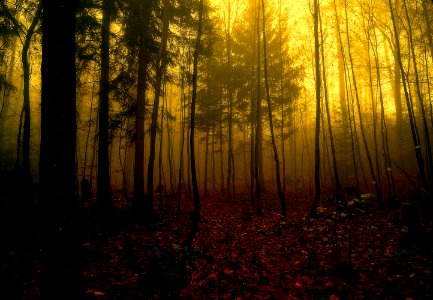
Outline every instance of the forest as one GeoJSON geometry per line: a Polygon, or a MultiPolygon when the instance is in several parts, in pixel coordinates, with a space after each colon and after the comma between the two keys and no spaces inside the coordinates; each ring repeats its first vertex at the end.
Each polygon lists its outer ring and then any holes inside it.
{"type": "Polygon", "coordinates": [[[0,299],[428,299],[432,299],[433,126],[433,0],[0,0],[0,241],[0,299]]]}

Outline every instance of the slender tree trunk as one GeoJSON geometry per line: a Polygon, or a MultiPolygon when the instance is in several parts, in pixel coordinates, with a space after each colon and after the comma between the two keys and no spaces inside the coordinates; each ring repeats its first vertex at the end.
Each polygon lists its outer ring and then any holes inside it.
{"type": "Polygon", "coordinates": [[[263,48],[264,72],[267,104],[268,108],[268,114],[271,136],[274,155],[274,159],[276,167],[276,175],[278,194],[279,199],[281,206],[281,211],[282,221],[286,223],[286,213],[287,215],[286,201],[282,190],[280,174],[280,164],[279,159],[278,152],[275,139],[273,122],[272,111],[272,107],[269,88],[268,76],[267,55],[266,34],[266,30],[265,7],[264,0],[262,0],[262,7],[263,29],[263,48]]]}
{"type": "Polygon", "coordinates": [[[205,196],[208,196],[208,162],[209,144],[209,132],[210,128],[208,123],[206,129],[205,146],[205,156],[204,161],[205,159],[204,174],[204,192],[205,196]]]}
{"type": "MultiPolygon", "coordinates": [[[[403,113],[401,95],[401,85],[402,75],[401,70],[399,67],[398,60],[401,59],[398,53],[394,53],[395,58],[394,63],[394,95],[396,115],[396,123],[397,139],[399,142],[402,141],[403,125],[403,113]]],[[[399,38],[400,32],[400,27],[398,22],[396,20],[395,25],[394,32],[396,39],[399,38]]],[[[395,0],[395,15],[398,19],[400,8],[400,0],[395,0]]]]}
{"type": "MultiPolygon", "coordinates": [[[[378,147],[377,136],[377,95],[376,98],[374,94],[373,83],[372,70],[371,61],[370,46],[372,45],[371,40],[370,32],[369,32],[371,24],[371,16],[368,20],[367,28],[363,28],[366,33],[367,43],[367,63],[368,73],[369,89],[371,101],[372,112],[373,134],[373,138],[375,161],[375,167],[377,174],[377,183],[379,187],[382,187],[381,173],[379,153],[378,147]]],[[[364,26],[365,27],[365,23],[364,26]]]]}
{"type": "Polygon", "coordinates": [[[93,190],[93,180],[94,178],[93,173],[95,165],[95,161],[97,158],[97,143],[98,137],[97,133],[99,130],[99,124],[100,123],[96,122],[95,127],[93,139],[92,156],[91,162],[89,179],[90,183],[91,190],[93,190]]]}
{"type": "Polygon", "coordinates": [[[139,36],[138,71],[137,96],[136,105],[136,120],[135,129],[136,133],[135,140],[135,151],[134,174],[134,207],[138,209],[145,209],[149,213],[153,212],[152,198],[145,202],[144,189],[144,141],[145,137],[144,126],[145,114],[147,79],[147,69],[149,61],[147,45],[149,38],[149,26],[151,14],[153,7],[153,0],[142,1],[140,8],[141,9],[140,14],[142,24],[139,36]]]}
{"type": "Polygon", "coordinates": [[[151,120],[150,133],[150,150],[148,167],[147,182],[148,196],[149,200],[147,201],[153,202],[153,195],[154,189],[153,184],[154,178],[154,169],[156,141],[156,136],[158,120],[159,104],[163,76],[165,71],[166,59],[165,57],[169,31],[169,5],[168,0],[164,0],[163,17],[163,24],[161,42],[156,64],[156,78],[155,91],[152,114],[151,120]]]}
{"type": "MultiPolygon", "coordinates": [[[[346,66],[346,60],[344,56],[343,55],[345,69],[346,95],[347,103],[347,107],[349,122],[350,133],[351,145],[351,153],[354,170],[355,181],[357,190],[359,191],[360,189],[360,183],[357,164],[356,157],[355,142],[356,144],[357,136],[355,118],[354,114],[353,114],[353,110],[351,110],[350,99],[353,98],[351,89],[350,84],[350,80],[346,66]],[[353,119],[352,118],[353,115],[353,119]]],[[[353,99],[352,102],[353,104],[353,99]]]]}
{"type": "Polygon", "coordinates": [[[229,108],[228,119],[228,146],[227,169],[227,195],[230,200],[233,196],[231,188],[232,180],[233,154],[233,107],[233,92],[231,86],[231,0],[228,0],[228,15],[226,33],[227,57],[227,70],[228,74],[227,79],[227,89],[229,101],[228,110],[229,108]]]}
{"type": "Polygon", "coordinates": [[[245,125],[243,132],[243,169],[244,182],[246,190],[243,192],[247,192],[248,190],[248,183],[247,164],[247,148],[246,127],[245,125]]]}
{"type": "Polygon", "coordinates": [[[91,96],[89,113],[88,126],[88,130],[87,130],[85,146],[84,159],[82,170],[83,174],[82,179],[85,180],[86,180],[87,159],[88,154],[88,150],[90,135],[92,125],[93,105],[94,95],[95,85],[95,81],[93,81],[92,85],[92,89],[91,96]]]}
{"type": "Polygon", "coordinates": [[[319,18],[319,5],[318,0],[314,0],[314,25],[315,47],[315,72],[316,102],[316,118],[315,141],[315,196],[311,208],[311,215],[314,215],[320,201],[321,190],[320,183],[320,146],[319,142],[320,134],[320,118],[321,110],[320,106],[321,98],[320,100],[321,84],[320,73],[319,38],[319,32],[318,28],[319,18]]]}
{"type": "Polygon", "coordinates": [[[199,16],[197,37],[195,51],[194,50],[193,73],[193,77],[192,82],[193,86],[192,93],[191,109],[190,130],[190,141],[191,159],[191,171],[193,192],[194,206],[194,210],[192,218],[192,229],[190,234],[187,239],[186,244],[188,246],[192,245],[192,243],[197,233],[199,228],[200,214],[200,204],[196,171],[195,156],[194,141],[195,119],[195,111],[196,103],[197,87],[198,67],[198,63],[200,47],[200,43],[202,32],[203,6],[203,0],[200,0],[199,16]]]}
{"type": "Polygon", "coordinates": [[[223,141],[222,116],[222,101],[220,97],[219,102],[219,111],[220,115],[219,130],[219,135],[220,155],[220,167],[221,193],[224,194],[225,192],[224,174],[223,161],[224,156],[223,155],[223,141]]]}
{"type": "MultiPolygon", "coordinates": [[[[163,106],[162,105],[161,110],[160,126],[159,143],[158,164],[158,185],[160,190],[162,186],[164,186],[164,188],[166,188],[165,179],[164,180],[164,185],[161,184],[163,184],[164,173],[163,168],[163,162],[162,158],[163,154],[163,135],[164,131],[163,130],[164,110],[163,106]]],[[[162,190],[159,191],[159,208],[163,207],[162,206],[162,190]]],[[[165,94],[164,97],[165,99],[165,94]]]]}
{"type": "MultiPolygon", "coordinates": [[[[26,198],[21,200],[30,201],[32,193],[32,180],[30,164],[30,141],[31,119],[30,96],[30,70],[29,55],[28,53],[33,35],[35,29],[39,21],[42,8],[42,1],[39,1],[31,24],[26,33],[25,39],[22,50],[23,81],[24,85],[23,94],[23,109],[24,113],[23,136],[22,150],[23,168],[23,174],[24,196],[26,198]]],[[[31,205],[31,202],[26,204],[31,205]]]]}
{"type": "Polygon", "coordinates": [[[19,120],[19,124],[17,136],[16,156],[15,165],[15,171],[18,172],[19,172],[20,168],[20,158],[22,153],[21,148],[22,150],[22,138],[21,140],[23,124],[24,114],[24,107],[22,107],[19,120]]]}
{"type": "Polygon", "coordinates": [[[255,113],[256,111],[256,121],[255,150],[254,148],[255,159],[254,166],[255,182],[256,190],[255,188],[256,204],[257,212],[259,216],[263,215],[262,205],[261,200],[261,190],[263,187],[263,171],[262,169],[263,165],[262,161],[263,157],[261,147],[262,149],[262,135],[261,112],[261,90],[260,67],[260,5],[258,5],[257,12],[257,72],[257,95],[255,113]]]}
{"type": "Polygon", "coordinates": [[[391,160],[388,141],[387,127],[385,117],[385,113],[381,80],[380,65],[379,63],[377,35],[376,34],[375,28],[373,28],[373,32],[374,42],[373,52],[375,57],[376,75],[377,79],[377,85],[379,89],[379,96],[381,111],[381,124],[382,146],[382,150],[384,157],[386,173],[387,182],[389,187],[389,192],[392,199],[394,199],[396,195],[395,185],[392,170],[391,160]]]}
{"type": "MultiPolygon", "coordinates": [[[[281,141],[282,168],[282,191],[284,196],[286,193],[286,164],[285,147],[284,128],[285,124],[284,109],[284,103],[282,99],[281,106],[281,125],[280,129],[281,141]]],[[[284,89],[283,88],[284,68],[283,51],[282,47],[283,43],[282,38],[281,13],[281,0],[278,0],[278,20],[279,42],[279,58],[281,66],[280,71],[280,96],[283,100],[284,89]]]]}
{"type": "Polygon", "coordinates": [[[212,126],[212,178],[213,192],[215,192],[216,188],[216,178],[215,171],[216,167],[215,154],[215,142],[216,144],[215,137],[215,126],[212,126]]]}
{"type": "Polygon", "coordinates": [[[185,114],[184,110],[186,102],[185,97],[184,88],[184,74],[182,74],[181,87],[181,131],[180,152],[179,164],[178,181],[178,193],[177,214],[178,218],[180,214],[180,204],[182,187],[183,165],[184,148],[185,132],[185,114]]]}
{"type": "Polygon", "coordinates": [[[429,103],[429,109],[430,119],[432,130],[433,128],[433,110],[431,93],[429,71],[429,61],[427,55],[427,49],[425,48],[424,56],[425,60],[426,79],[427,83],[427,91],[429,103]]]}
{"type": "Polygon", "coordinates": [[[343,58],[344,52],[342,52],[343,47],[342,44],[340,26],[338,19],[338,14],[337,9],[336,0],[334,0],[334,10],[336,21],[336,29],[335,27],[337,39],[338,54],[338,58],[337,63],[338,61],[339,95],[340,105],[342,117],[344,138],[347,138],[349,130],[347,125],[348,123],[348,113],[346,105],[346,101],[345,78],[345,74],[344,70],[345,68],[343,58]]]}
{"type": "Polygon", "coordinates": [[[424,135],[426,148],[427,167],[429,178],[432,179],[433,177],[433,160],[432,151],[429,132],[425,110],[424,106],[424,102],[419,79],[417,63],[415,51],[412,34],[412,27],[407,7],[406,0],[403,0],[404,7],[408,23],[409,43],[411,52],[413,57],[413,61],[416,87],[417,95],[419,101],[419,105],[423,124],[424,135]]]}
{"type": "MultiPolygon", "coordinates": [[[[337,163],[335,147],[332,127],[331,122],[329,106],[327,84],[325,66],[324,46],[323,48],[324,42],[322,26],[321,15],[320,13],[320,30],[321,42],[322,46],[321,49],[322,67],[322,71],[324,90],[325,106],[328,124],[328,131],[330,142],[332,155],[333,167],[335,182],[335,197],[337,201],[341,201],[341,189],[337,163]]],[[[343,75],[343,82],[344,80],[344,73],[343,75]]],[[[343,84],[343,91],[345,90],[343,84]]],[[[340,92],[340,99],[341,97],[341,90],[340,92]]],[[[345,115],[343,119],[347,117],[345,115]]],[[[340,52],[339,58],[341,54],[340,52]]],[[[345,99],[345,97],[342,98],[345,99]]],[[[346,113],[347,115],[347,110],[346,113]]]]}
{"type": "MultiPolygon", "coordinates": [[[[430,54],[433,60],[433,39],[432,34],[431,23],[429,15],[429,11],[427,7],[429,4],[427,4],[428,2],[428,0],[422,0],[421,3],[422,1],[423,12],[426,24],[426,33],[430,50],[430,54]]],[[[430,10],[431,12],[432,7],[432,3],[430,3],[430,10]]]]}
{"type": "Polygon", "coordinates": [[[109,124],[109,56],[110,30],[111,6],[111,0],[103,0],[102,17],[101,60],[100,92],[99,97],[99,134],[98,157],[97,193],[97,202],[102,210],[109,210],[112,205],[112,201],[110,191],[109,154],[109,140],[108,136],[109,124]]]}
{"type": "MultiPolygon", "coordinates": [[[[5,155],[7,151],[4,140],[6,131],[5,126],[7,119],[9,110],[10,102],[10,98],[12,91],[10,88],[5,88],[3,92],[3,98],[2,105],[0,111],[0,155],[5,155]]],[[[9,63],[8,73],[6,78],[7,82],[12,82],[13,80],[14,71],[17,48],[17,39],[14,39],[12,43],[11,52],[11,57],[9,63]]],[[[3,160],[0,160],[0,170],[2,170],[3,160]]]]}
{"type": "Polygon", "coordinates": [[[43,0],[42,29],[42,68],[41,129],[40,162],[39,177],[40,188],[41,219],[41,248],[42,266],[40,290],[42,299],[80,299],[84,298],[81,281],[80,258],[80,247],[77,220],[76,178],[75,172],[76,126],[76,83],[75,60],[75,32],[77,1],[65,0],[57,1],[43,0]]]}
{"type": "Polygon", "coordinates": [[[250,98],[251,96],[250,109],[251,113],[250,118],[250,192],[251,208],[254,209],[255,203],[254,189],[255,175],[255,156],[256,158],[255,151],[255,125],[256,105],[254,95],[255,95],[254,86],[254,75],[255,73],[254,66],[252,66],[251,83],[251,93],[250,98]]]}
{"type": "MultiPolygon", "coordinates": [[[[361,110],[359,97],[356,79],[354,70],[353,63],[352,55],[350,45],[350,41],[348,29],[348,23],[346,22],[346,31],[348,46],[348,51],[351,68],[352,77],[354,89],[355,90],[356,102],[358,110],[358,115],[361,133],[365,150],[367,157],[368,162],[373,183],[374,187],[375,185],[377,199],[380,207],[383,208],[381,189],[377,181],[369,149],[367,143],[363,122],[361,110]]],[[[347,0],[345,0],[345,10],[346,20],[348,20],[347,13],[347,0]]]]}
{"type": "Polygon", "coordinates": [[[166,121],[167,143],[168,150],[167,152],[169,167],[170,173],[169,171],[170,177],[170,190],[172,194],[174,191],[174,180],[173,182],[174,176],[174,171],[173,154],[173,150],[171,133],[170,122],[169,120],[171,115],[171,97],[170,100],[170,107],[169,109],[168,102],[168,97],[165,97],[165,101],[166,121]]]}
{"type": "Polygon", "coordinates": [[[425,174],[424,166],[424,162],[421,149],[419,135],[412,109],[411,99],[408,90],[407,83],[403,65],[401,59],[401,54],[400,43],[394,10],[392,5],[391,0],[387,0],[389,4],[395,37],[396,55],[396,60],[399,66],[399,69],[402,75],[403,79],[403,85],[408,112],[411,129],[412,136],[414,147],[418,168],[419,173],[421,181],[423,187],[427,187],[427,182],[425,174]]]}

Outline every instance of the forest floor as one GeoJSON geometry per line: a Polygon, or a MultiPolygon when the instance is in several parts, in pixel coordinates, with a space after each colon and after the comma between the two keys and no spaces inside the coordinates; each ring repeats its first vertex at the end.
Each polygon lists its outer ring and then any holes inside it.
{"type": "MultiPolygon", "coordinates": [[[[318,216],[313,219],[307,218],[309,201],[288,199],[289,205],[287,223],[281,223],[278,204],[274,197],[264,197],[265,215],[261,217],[251,211],[249,198],[240,198],[230,201],[223,201],[215,196],[202,199],[200,229],[191,247],[184,247],[184,242],[192,224],[186,207],[177,218],[175,200],[165,200],[156,220],[150,223],[132,218],[128,212],[118,209],[108,224],[93,216],[91,210],[84,209],[81,216],[83,274],[84,278],[86,299],[336,299],[433,299],[431,233],[424,230],[412,231],[401,222],[401,208],[378,210],[353,200],[343,208],[328,203],[320,207],[318,216]]],[[[0,262],[0,271],[8,277],[0,283],[2,294],[8,289],[14,291],[11,297],[1,299],[38,299],[38,285],[40,270],[38,255],[37,238],[29,237],[26,250],[9,249],[0,262]]]]}

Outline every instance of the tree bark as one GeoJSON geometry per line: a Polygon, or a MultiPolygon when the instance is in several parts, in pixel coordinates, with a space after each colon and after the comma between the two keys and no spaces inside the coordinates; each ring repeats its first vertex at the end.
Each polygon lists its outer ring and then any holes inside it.
{"type": "Polygon", "coordinates": [[[261,90],[260,67],[260,5],[258,5],[257,12],[257,95],[255,111],[256,122],[255,143],[254,153],[255,155],[254,167],[255,183],[255,189],[256,205],[257,213],[259,216],[263,215],[262,205],[261,200],[261,190],[263,186],[263,180],[262,176],[263,172],[262,168],[264,163],[261,163],[263,158],[262,153],[262,135],[261,112],[261,90]]]}
{"type": "Polygon", "coordinates": [[[156,78],[155,91],[152,114],[151,120],[150,135],[150,150],[148,167],[147,182],[148,196],[149,200],[147,201],[153,202],[153,195],[154,189],[153,184],[154,178],[154,169],[156,141],[156,136],[158,120],[159,104],[159,100],[160,98],[162,81],[165,70],[166,60],[166,50],[168,38],[169,30],[169,2],[166,0],[164,1],[163,16],[163,26],[162,30],[161,43],[156,63],[156,78]]]}
{"type": "Polygon", "coordinates": [[[145,202],[144,189],[144,139],[145,135],[144,128],[146,98],[147,80],[147,70],[149,61],[147,45],[149,38],[149,27],[151,14],[154,0],[147,1],[141,1],[140,11],[141,23],[139,37],[138,70],[137,95],[136,106],[136,120],[135,129],[136,133],[135,142],[134,182],[134,207],[140,210],[146,210],[147,214],[153,212],[152,198],[145,202]]]}
{"type": "MultiPolygon", "coordinates": [[[[341,201],[341,189],[339,176],[336,155],[334,140],[329,107],[328,95],[326,75],[325,65],[324,46],[323,48],[324,42],[321,17],[319,13],[320,23],[320,32],[321,40],[322,48],[321,46],[322,69],[322,73],[324,89],[325,106],[328,124],[328,132],[330,141],[332,157],[335,182],[335,197],[337,201],[341,201]]],[[[343,116],[343,121],[347,116],[347,111],[346,109],[343,116]]],[[[343,94],[345,90],[344,87],[344,73],[343,76],[343,94]]],[[[340,61],[341,52],[339,55],[339,59],[340,61]]],[[[340,101],[341,99],[341,90],[340,91],[340,101]]],[[[341,89],[341,83],[339,88],[341,89]]],[[[345,127],[347,125],[342,125],[345,127]]],[[[342,98],[345,100],[345,97],[342,98]]],[[[340,62],[339,67],[340,69],[340,62]]]]}
{"type": "Polygon", "coordinates": [[[321,191],[320,182],[320,146],[319,142],[320,134],[320,116],[321,112],[320,103],[321,99],[320,94],[321,90],[320,67],[319,46],[320,48],[319,41],[318,23],[319,21],[319,5],[318,0],[314,0],[314,26],[315,48],[315,77],[316,99],[316,116],[315,123],[316,121],[315,136],[315,182],[315,196],[311,208],[310,214],[314,215],[319,204],[320,200],[321,191]]]}
{"type": "MultiPolygon", "coordinates": [[[[431,23],[429,15],[429,11],[427,7],[428,3],[427,5],[428,0],[422,0],[421,3],[422,1],[423,12],[426,24],[426,32],[428,40],[428,42],[430,50],[430,54],[433,60],[433,40],[431,27],[431,23]]],[[[432,4],[430,2],[430,12],[432,8],[432,4]]]]}
{"type": "Polygon", "coordinates": [[[198,188],[196,169],[195,155],[194,142],[195,120],[195,112],[197,92],[198,64],[202,31],[203,9],[203,0],[200,0],[199,15],[198,26],[198,30],[195,49],[194,53],[193,66],[192,94],[191,107],[190,133],[190,137],[191,165],[191,172],[193,192],[194,206],[194,210],[192,218],[192,228],[191,232],[188,237],[186,243],[187,247],[191,245],[197,233],[199,228],[200,214],[200,202],[198,188]]]}
{"type": "Polygon", "coordinates": [[[271,136],[273,150],[274,154],[274,158],[276,167],[276,175],[278,195],[281,207],[281,213],[282,221],[286,223],[286,213],[287,215],[286,201],[282,190],[280,174],[280,164],[276,142],[274,132],[273,120],[272,113],[272,105],[270,95],[268,77],[267,55],[266,34],[266,28],[265,7],[264,0],[262,0],[263,34],[263,48],[264,72],[267,104],[268,108],[268,114],[271,136]]]}
{"type": "MultiPolygon", "coordinates": [[[[30,162],[30,140],[31,120],[30,97],[30,70],[29,55],[28,53],[35,28],[39,22],[42,9],[42,1],[40,1],[37,7],[31,24],[26,33],[25,40],[23,45],[22,54],[23,78],[24,87],[23,92],[23,109],[24,113],[23,136],[22,152],[23,166],[23,180],[25,201],[30,201],[32,194],[32,180],[30,162]]],[[[28,203],[26,204],[30,205],[33,203],[28,203]]]]}
{"type": "Polygon", "coordinates": [[[76,132],[76,83],[75,60],[75,32],[77,1],[67,0],[54,1],[50,0],[42,0],[43,11],[42,18],[42,83],[40,165],[39,174],[40,186],[42,262],[41,291],[41,299],[80,299],[84,297],[82,290],[80,264],[80,247],[77,220],[77,210],[75,166],[76,132]]]}
{"type": "Polygon", "coordinates": [[[233,159],[233,94],[231,82],[231,20],[231,0],[228,0],[228,13],[226,33],[227,60],[227,70],[228,74],[227,79],[227,88],[229,104],[228,107],[229,110],[228,115],[228,146],[227,169],[227,195],[230,200],[233,196],[232,189],[232,183],[234,186],[234,182],[232,182],[232,167],[234,172],[233,159]]]}
{"type": "Polygon", "coordinates": [[[426,149],[427,167],[429,178],[432,179],[433,177],[433,160],[432,151],[429,132],[425,110],[423,97],[421,89],[418,71],[417,62],[414,45],[412,34],[412,27],[407,7],[406,0],[403,0],[404,7],[408,23],[409,44],[410,48],[413,58],[413,62],[415,78],[416,87],[417,95],[419,102],[419,104],[423,126],[426,149]]]}
{"type": "Polygon", "coordinates": [[[414,146],[415,156],[417,161],[418,169],[421,181],[422,186],[425,187],[427,186],[427,182],[425,174],[424,165],[424,161],[422,155],[419,136],[418,130],[413,113],[411,101],[410,96],[408,90],[406,78],[403,65],[401,59],[401,54],[400,43],[396,21],[394,11],[391,0],[388,0],[389,5],[390,9],[392,22],[395,35],[396,53],[396,60],[399,66],[399,69],[402,75],[403,79],[403,85],[408,112],[409,119],[411,128],[411,132],[414,146]]]}
{"type": "Polygon", "coordinates": [[[204,193],[206,197],[208,194],[208,162],[209,144],[209,126],[208,124],[206,128],[205,147],[205,155],[204,178],[204,193]]]}
{"type": "Polygon", "coordinates": [[[344,68],[345,68],[343,58],[344,53],[342,51],[343,48],[341,39],[340,26],[338,19],[338,13],[337,8],[336,1],[334,0],[334,10],[336,21],[336,29],[335,27],[337,39],[338,54],[338,58],[337,63],[338,61],[339,94],[340,106],[342,115],[343,127],[343,133],[345,138],[347,138],[349,130],[347,125],[348,123],[348,113],[346,105],[345,77],[344,68]]]}
{"type": "Polygon", "coordinates": [[[366,138],[363,122],[358,91],[356,79],[354,70],[353,61],[350,45],[350,41],[348,29],[348,25],[347,20],[348,20],[347,13],[347,0],[345,0],[346,27],[346,32],[348,44],[348,51],[351,69],[353,84],[355,92],[356,104],[357,105],[359,121],[361,133],[366,154],[372,179],[372,182],[374,186],[376,191],[376,195],[380,208],[383,208],[381,188],[377,180],[372,161],[366,138]]]}
{"type": "MultiPolygon", "coordinates": [[[[402,71],[399,66],[398,60],[401,59],[398,53],[394,53],[395,60],[394,61],[394,95],[396,115],[396,122],[397,140],[400,141],[402,140],[403,126],[403,113],[401,95],[401,89],[402,71]]],[[[395,19],[395,25],[394,30],[395,38],[398,39],[400,34],[400,28],[399,23],[395,19]]],[[[395,0],[395,17],[398,18],[400,9],[400,0],[395,0]]]]}
{"type": "Polygon", "coordinates": [[[111,0],[104,0],[102,10],[101,50],[101,71],[100,80],[99,103],[99,132],[98,155],[97,195],[97,202],[100,209],[105,211],[111,209],[112,204],[110,188],[109,153],[109,142],[108,138],[109,122],[109,54],[110,32],[111,6],[111,0]]]}

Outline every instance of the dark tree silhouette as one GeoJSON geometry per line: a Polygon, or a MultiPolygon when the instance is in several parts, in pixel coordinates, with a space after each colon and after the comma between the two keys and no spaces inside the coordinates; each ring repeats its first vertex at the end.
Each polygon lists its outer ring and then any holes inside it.
{"type": "Polygon", "coordinates": [[[108,136],[109,116],[109,54],[110,32],[111,6],[112,5],[111,0],[104,0],[102,10],[101,53],[101,73],[100,80],[99,103],[99,133],[98,156],[97,196],[97,200],[99,207],[103,210],[111,209],[112,203],[110,192],[109,153],[109,140],[108,136]]]}
{"type": "Polygon", "coordinates": [[[80,291],[79,244],[76,220],[77,205],[76,196],[75,160],[76,132],[76,82],[75,59],[75,30],[77,1],[69,0],[43,0],[42,51],[42,91],[41,114],[40,179],[40,186],[42,257],[43,264],[41,290],[41,299],[81,299],[80,291]]]}
{"type": "Polygon", "coordinates": [[[200,214],[200,203],[197,179],[196,168],[195,153],[194,140],[195,118],[195,113],[197,93],[198,62],[200,51],[200,42],[202,34],[203,10],[203,0],[200,0],[199,9],[198,31],[194,54],[193,62],[192,95],[191,105],[190,136],[190,141],[191,161],[190,159],[191,167],[192,183],[193,191],[194,207],[194,211],[192,217],[192,228],[191,232],[187,238],[186,245],[191,245],[197,233],[199,228],[200,214]]]}
{"type": "Polygon", "coordinates": [[[315,122],[316,126],[315,133],[315,195],[311,209],[311,215],[315,214],[315,211],[319,203],[320,199],[321,192],[320,179],[320,146],[319,142],[320,132],[320,103],[321,99],[320,95],[321,87],[320,71],[319,40],[319,30],[318,26],[319,18],[319,4],[318,0],[314,0],[314,28],[315,50],[315,76],[316,98],[316,117],[315,122]]]}

